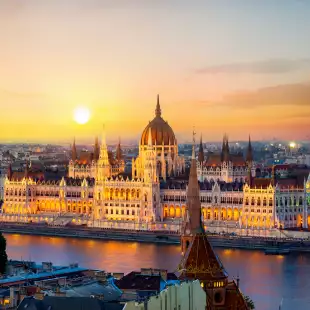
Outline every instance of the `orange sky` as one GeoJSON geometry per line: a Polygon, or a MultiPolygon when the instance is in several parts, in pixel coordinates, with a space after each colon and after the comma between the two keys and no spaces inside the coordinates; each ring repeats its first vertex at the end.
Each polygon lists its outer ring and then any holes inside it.
{"type": "Polygon", "coordinates": [[[273,0],[260,2],[236,1],[234,7],[226,1],[195,1],[190,7],[187,1],[180,0],[177,5],[172,1],[121,1],[117,2],[104,0],[46,1],[29,0],[24,2],[0,0],[0,97],[1,119],[0,142],[26,141],[31,142],[69,142],[75,135],[78,141],[92,141],[94,136],[100,133],[101,124],[106,123],[108,141],[112,141],[121,136],[122,140],[138,138],[149,120],[153,119],[157,93],[160,94],[163,116],[173,128],[180,142],[189,139],[194,125],[206,141],[220,140],[224,132],[228,132],[231,139],[246,140],[249,133],[254,140],[277,138],[292,139],[308,139],[308,126],[310,118],[310,44],[307,36],[310,30],[310,5],[306,2],[287,1],[281,8],[273,0]],[[81,104],[90,108],[93,117],[87,125],[77,125],[72,119],[73,110],[81,104]]]}

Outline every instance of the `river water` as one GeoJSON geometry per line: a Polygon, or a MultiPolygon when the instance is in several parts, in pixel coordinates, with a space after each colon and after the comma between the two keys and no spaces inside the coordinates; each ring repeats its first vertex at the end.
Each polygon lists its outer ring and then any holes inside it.
{"type": "MultiPolygon", "coordinates": [[[[50,261],[57,265],[64,265],[75,262],[84,267],[103,269],[110,272],[129,272],[133,270],[138,270],[142,267],[164,268],[170,271],[175,271],[180,260],[180,246],[174,245],[160,245],[130,242],[126,242],[53,237],[21,235],[17,234],[5,234],[7,241],[7,250],[9,258],[16,259],[32,260],[37,262],[50,261]]],[[[278,310],[282,300],[282,310],[289,310],[310,309],[310,254],[292,254],[285,256],[267,256],[260,251],[229,249],[215,249],[231,278],[239,276],[241,290],[252,298],[257,310],[278,310]]]]}

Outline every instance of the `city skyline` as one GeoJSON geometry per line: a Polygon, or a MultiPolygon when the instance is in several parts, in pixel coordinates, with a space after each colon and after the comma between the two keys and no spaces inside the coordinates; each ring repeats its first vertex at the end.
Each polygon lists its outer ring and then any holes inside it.
{"type": "Polygon", "coordinates": [[[157,92],[159,93],[163,117],[174,129],[180,143],[190,140],[193,124],[198,134],[202,133],[204,142],[221,140],[224,133],[228,131],[230,140],[247,140],[250,133],[253,140],[270,139],[274,137],[287,140],[308,140],[307,129],[310,118],[310,74],[310,42],[306,39],[310,29],[310,3],[305,1],[283,1],[279,7],[278,1],[234,1],[234,6],[228,5],[228,1],[195,1],[190,4],[186,1],[82,1],[50,1],[43,2],[29,0],[25,3],[0,0],[0,33],[4,43],[0,51],[0,96],[2,123],[0,142],[50,142],[71,141],[74,135],[78,141],[89,140],[100,133],[101,123],[107,123],[107,140],[116,140],[119,135],[124,140],[138,140],[143,129],[154,116],[157,92]],[[87,124],[79,125],[73,121],[73,110],[81,104],[91,110],[91,119],[87,124]]]}

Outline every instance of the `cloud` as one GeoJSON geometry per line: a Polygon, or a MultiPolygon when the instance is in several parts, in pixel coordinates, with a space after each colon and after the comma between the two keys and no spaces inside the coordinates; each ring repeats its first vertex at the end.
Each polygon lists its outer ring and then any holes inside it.
{"type": "Polygon", "coordinates": [[[240,62],[224,64],[204,67],[197,70],[196,69],[196,73],[201,74],[219,74],[223,73],[228,74],[247,73],[258,74],[276,74],[287,73],[297,71],[303,69],[310,68],[310,58],[304,58],[302,59],[297,59],[293,60],[287,59],[271,59],[262,61],[252,62],[240,62]]]}
{"type": "Polygon", "coordinates": [[[269,87],[261,88],[255,91],[245,91],[228,94],[218,101],[202,100],[195,103],[196,108],[229,108],[235,110],[254,110],[260,108],[272,107],[279,109],[279,116],[287,114],[287,109],[290,109],[291,115],[301,115],[307,111],[310,111],[310,83],[301,84],[286,84],[269,87]]]}

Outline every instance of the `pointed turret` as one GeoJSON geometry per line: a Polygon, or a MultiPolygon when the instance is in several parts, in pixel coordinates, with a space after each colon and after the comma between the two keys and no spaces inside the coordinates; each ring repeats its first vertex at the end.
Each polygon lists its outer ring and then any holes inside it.
{"type": "Polygon", "coordinates": [[[106,177],[110,177],[111,173],[111,166],[110,164],[113,159],[113,155],[109,154],[106,142],[105,127],[103,124],[102,139],[100,149],[99,158],[97,162],[97,177],[96,181],[103,181],[106,177]]]}
{"type": "Polygon", "coordinates": [[[161,117],[161,111],[159,99],[159,93],[157,96],[157,103],[155,112],[155,116],[157,117],[161,117]]]}
{"type": "Polygon", "coordinates": [[[93,158],[96,162],[99,158],[100,150],[98,137],[95,138],[94,150],[94,154],[93,158]]]}
{"type": "Polygon", "coordinates": [[[229,150],[228,137],[226,133],[223,138],[223,142],[222,149],[221,157],[223,162],[228,162],[229,160],[229,150]]]}
{"type": "Polygon", "coordinates": [[[187,192],[187,206],[189,214],[189,224],[186,229],[190,229],[191,234],[199,233],[203,233],[204,229],[201,220],[201,209],[200,196],[198,184],[197,171],[197,167],[195,151],[195,131],[193,134],[193,138],[192,155],[190,171],[188,187],[187,192]]]}
{"type": "Polygon", "coordinates": [[[196,163],[194,145],[193,145],[192,157],[187,195],[187,205],[188,211],[187,222],[185,226],[185,231],[183,231],[181,243],[183,252],[185,249],[185,254],[180,265],[181,272],[180,279],[199,279],[205,289],[212,288],[214,287],[213,283],[216,281],[221,281],[221,287],[227,282],[227,275],[220,261],[214,252],[212,247],[207,239],[201,218],[201,205],[198,182],[197,180],[196,163]]]}
{"type": "Polygon", "coordinates": [[[124,158],[123,157],[121,146],[120,137],[119,140],[116,151],[116,158],[119,162],[120,161],[124,158]]]}
{"type": "Polygon", "coordinates": [[[199,150],[198,157],[198,161],[201,163],[205,162],[204,161],[204,154],[202,140],[202,136],[201,134],[200,141],[199,150]]]}
{"type": "Polygon", "coordinates": [[[29,174],[29,164],[27,159],[25,167],[24,176],[26,178],[28,178],[29,174]]]}
{"type": "Polygon", "coordinates": [[[73,161],[76,161],[77,159],[77,153],[75,141],[75,137],[73,142],[72,149],[72,156],[71,157],[73,161]]]}
{"type": "Polygon", "coordinates": [[[13,173],[12,169],[12,165],[10,162],[7,173],[7,177],[10,181],[12,179],[13,173]]]}
{"type": "Polygon", "coordinates": [[[251,163],[253,160],[253,152],[251,143],[251,139],[249,135],[248,149],[247,147],[246,163],[247,161],[247,163],[251,163]]]}

